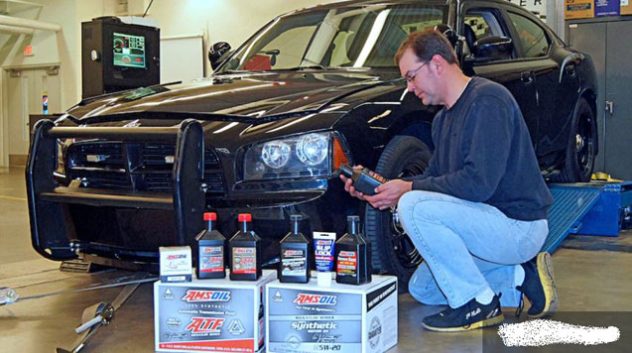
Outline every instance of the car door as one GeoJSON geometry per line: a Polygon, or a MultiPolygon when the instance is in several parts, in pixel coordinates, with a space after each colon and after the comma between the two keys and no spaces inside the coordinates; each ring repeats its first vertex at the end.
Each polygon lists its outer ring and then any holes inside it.
{"type": "Polygon", "coordinates": [[[539,158],[565,149],[568,142],[568,135],[570,119],[579,85],[578,76],[574,73],[574,63],[568,63],[560,74],[560,65],[566,55],[559,50],[556,39],[545,27],[543,23],[527,12],[509,8],[506,13],[519,55],[518,61],[528,67],[535,82],[539,121],[537,137],[536,152],[539,158]]]}
{"type": "Polygon", "coordinates": [[[537,141],[539,111],[538,106],[538,96],[535,81],[534,72],[538,71],[538,66],[533,62],[522,60],[519,55],[519,48],[515,48],[512,54],[505,58],[499,58],[492,60],[485,60],[477,57],[471,49],[475,46],[476,42],[486,37],[493,36],[512,38],[512,32],[506,22],[506,18],[501,7],[498,3],[482,2],[463,2],[461,9],[461,23],[456,25],[466,42],[462,57],[462,65],[466,74],[485,77],[502,84],[513,94],[522,112],[531,135],[532,141],[537,141]]]}

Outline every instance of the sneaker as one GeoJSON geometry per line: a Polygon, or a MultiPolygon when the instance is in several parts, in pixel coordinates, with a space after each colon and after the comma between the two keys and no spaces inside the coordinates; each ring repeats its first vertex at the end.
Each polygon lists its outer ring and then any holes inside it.
{"type": "Polygon", "coordinates": [[[495,295],[490,303],[486,305],[479,303],[474,298],[462,306],[455,309],[449,308],[437,314],[426,317],[422,321],[422,326],[428,330],[432,331],[449,332],[465,331],[489,326],[498,325],[504,321],[504,317],[500,307],[499,296],[495,295]]]}
{"type": "MultiPolygon", "coordinates": [[[[529,301],[532,304],[528,311],[529,318],[538,318],[553,314],[556,311],[558,303],[558,296],[556,287],[553,276],[553,270],[551,257],[548,252],[541,252],[533,259],[525,263],[521,264],[525,273],[525,278],[522,285],[516,287],[529,301]]],[[[521,300],[517,314],[519,316],[523,304],[521,300]]]]}

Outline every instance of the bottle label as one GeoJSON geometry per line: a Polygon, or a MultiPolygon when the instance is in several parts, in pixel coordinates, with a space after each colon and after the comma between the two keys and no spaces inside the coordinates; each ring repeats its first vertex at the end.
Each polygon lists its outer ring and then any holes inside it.
{"type": "Polygon", "coordinates": [[[201,246],[200,249],[200,267],[199,271],[203,273],[207,273],[224,272],[224,267],[223,246],[201,246]]]}
{"type": "Polygon", "coordinates": [[[233,247],[232,250],[232,267],[231,271],[235,274],[257,274],[257,269],[256,248],[252,247],[233,247]]]}
{"type": "Polygon", "coordinates": [[[304,276],[306,273],[306,254],[304,250],[298,249],[284,249],[281,255],[282,271],[282,276],[304,276]]]}
{"type": "Polygon", "coordinates": [[[357,252],[353,251],[340,251],[338,256],[337,263],[337,276],[348,276],[357,277],[357,269],[358,259],[357,252]]]}

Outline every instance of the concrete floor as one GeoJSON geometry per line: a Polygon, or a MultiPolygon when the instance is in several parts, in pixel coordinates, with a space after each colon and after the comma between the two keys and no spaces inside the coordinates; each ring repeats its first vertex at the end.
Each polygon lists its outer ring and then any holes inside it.
{"type": "MultiPolygon", "coordinates": [[[[632,312],[631,280],[630,267],[632,263],[631,244],[632,232],[626,230],[617,238],[580,237],[582,239],[568,240],[553,256],[560,298],[559,312],[579,311],[632,312]],[[608,246],[598,246],[605,242],[608,246]]],[[[58,291],[83,288],[90,285],[109,282],[132,274],[121,271],[112,270],[91,274],[66,273],[58,270],[59,263],[43,259],[30,247],[30,235],[24,183],[23,169],[0,169],[0,287],[12,287],[23,297],[58,291]]],[[[79,324],[83,308],[101,301],[113,301],[121,288],[111,288],[98,291],[64,294],[20,301],[14,304],[0,307],[0,352],[53,352],[55,347],[71,348],[76,336],[72,329],[79,324]]],[[[111,325],[100,330],[81,352],[154,352],[153,299],[152,286],[148,283],[141,286],[117,313],[111,325]]],[[[408,294],[399,295],[399,344],[388,352],[482,352],[482,331],[450,334],[429,332],[422,329],[419,323],[423,317],[441,308],[419,305],[408,294]]],[[[505,314],[509,322],[516,322],[512,309],[506,309],[505,314]]],[[[493,328],[486,332],[495,332],[493,328]]]]}

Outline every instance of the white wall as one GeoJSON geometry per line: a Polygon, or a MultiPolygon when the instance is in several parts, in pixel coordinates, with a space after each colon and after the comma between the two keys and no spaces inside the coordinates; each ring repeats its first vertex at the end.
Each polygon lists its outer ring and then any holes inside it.
{"type": "Polygon", "coordinates": [[[59,24],[63,29],[59,32],[35,30],[33,35],[14,35],[3,34],[1,43],[5,52],[0,58],[2,66],[36,65],[40,64],[61,63],[59,73],[63,82],[67,83],[62,87],[61,98],[63,108],[69,106],[77,101],[77,94],[81,92],[72,84],[66,84],[75,82],[81,71],[75,69],[80,62],[80,58],[75,57],[79,54],[79,48],[75,42],[75,34],[79,30],[71,20],[76,18],[75,0],[32,0],[29,2],[43,4],[43,7],[17,14],[16,16],[34,20],[59,24]],[[33,49],[33,56],[24,56],[22,52],[26,44],[31,44],[33,49]]]}
{"type": "MultiPolygon", "coordinates": [[[[10,65],[26,65],[61,62],[60,74],[62,79],[62,105],[64,109],[71,106],[81,99],[81,59],[80,55],[81,43],[81,22],[89,21],[95,17],[116,15],[120,8],[117,0],[30,0],[44,5],[40,10],[29,13],[20,14],[21,17],[59,24],[63,27],[61,32],[36,31],[32,37],[23,35],[14,40],[9,40],[10,35],[0,34],[0,62],[3,66],[10,65]],[[29,57],[23,57],[22,50],[27,43],[32,43],[34,55],[29,57]]],[[[146,16],[156,20],[161,30],[161,37],[167,37],[196,34],[203,34],[205,44],[204,53],[208,50],[209,45],[218,41],[227,41],[235,48],[255,31],[277,15],[297,9],[335,0],[263,0],[259,1],[247,0],[155,0],[146,16]]],[[[129,0],[130,8],[136,10],[150,1],[138,0],[129,0]]],[[[205,59],[206,73],[211,72],[210,66],[205,59]]]]}

